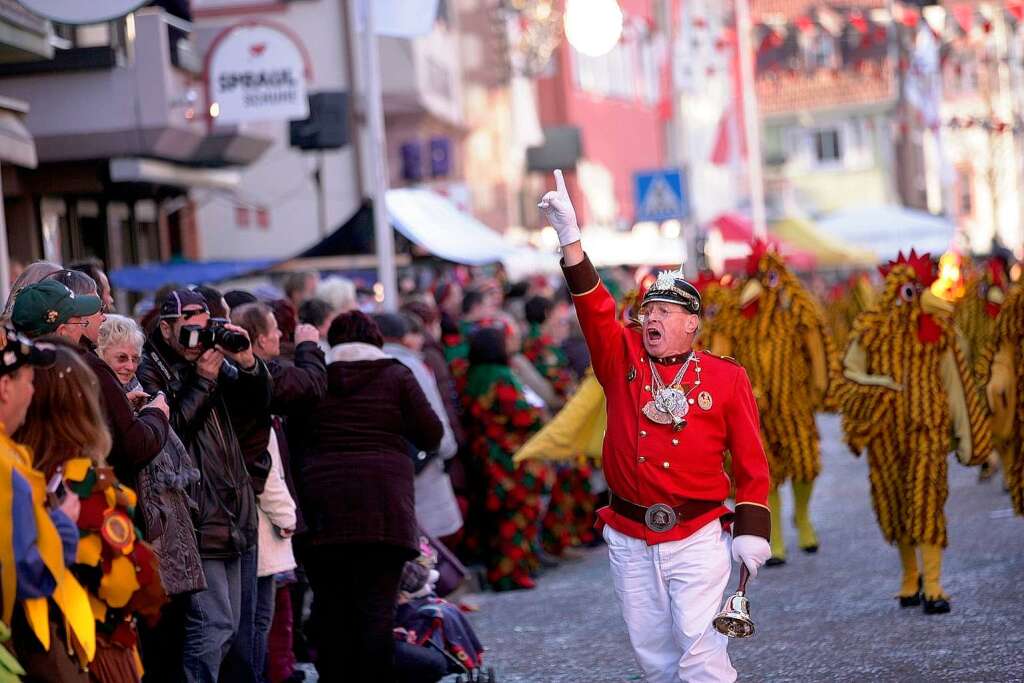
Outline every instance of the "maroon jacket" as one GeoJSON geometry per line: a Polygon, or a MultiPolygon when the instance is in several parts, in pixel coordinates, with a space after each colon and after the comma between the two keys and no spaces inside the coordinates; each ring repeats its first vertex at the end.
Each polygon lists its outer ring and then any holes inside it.
{"type": "Polygon", "coordinates": [[[414,468],[408,443],[428,452],[437,449],[443,434],[442,423],[432,409],[410,370],[393,358],[372,360],[340,361],[329,364],[327,396],[305,416],[293,416],[291,426],[304,434],[301,462],[293,462],[304,519],[313,545],[362,543],[383,544],[407,549],[410,559],[418,554],[414,501],[414,468]]]}
{"type": "Polygon", "coordinates": [[[115,373],[96,353],[84,338],[79,348],[80,355],[97,377],[101,395],[101,402],[112,439],[112,446],[107,459],[119,481],[132,488],[137,488],[137,476],[140,470],[158,455],[163,448],[168,435],[169,422],[162,412],[154,408],[143,409],[136,415],[126,396],[123,388],[115,373]]]}

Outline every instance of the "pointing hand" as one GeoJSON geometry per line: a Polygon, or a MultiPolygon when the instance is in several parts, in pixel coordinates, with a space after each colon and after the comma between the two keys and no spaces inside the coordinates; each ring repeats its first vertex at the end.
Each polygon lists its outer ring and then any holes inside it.
{"type": "Polygon", "coordinates": [[[556,190],[547,192],[542,198],[538,205],[547,220],[557,232],[561,247],[580,241],[581,233],[577,223],[575,211],[566,189],[563,175],[561,170],[554,170],[556,190]]]}

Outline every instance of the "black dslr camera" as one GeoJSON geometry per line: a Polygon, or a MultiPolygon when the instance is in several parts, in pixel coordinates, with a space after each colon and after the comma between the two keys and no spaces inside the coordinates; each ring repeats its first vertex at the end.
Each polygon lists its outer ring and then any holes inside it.
{"type": "Polygon", "coordinates": [[[206,327],[195,325],[183,325],[180,330],[179,341],[184,348],[189,350],[199,348],[205,351],[218,346],[227,351],[237,353],[247,350],[250,346],[250,340],[244,335],[227,329],[223,326],[228,320],[217,318],[211,318],[206,327]]]}

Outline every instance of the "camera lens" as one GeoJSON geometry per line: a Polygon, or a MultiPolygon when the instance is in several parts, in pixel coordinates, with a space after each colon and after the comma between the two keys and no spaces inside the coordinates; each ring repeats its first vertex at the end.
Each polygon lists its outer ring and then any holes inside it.
{"type": "Polygon", "coordinates": [[[250,347],[250,341],[245,335],[229,330],[219,325],[213,332],[215,344],[228,351],[234,353],[245,351],[250,347]]]}

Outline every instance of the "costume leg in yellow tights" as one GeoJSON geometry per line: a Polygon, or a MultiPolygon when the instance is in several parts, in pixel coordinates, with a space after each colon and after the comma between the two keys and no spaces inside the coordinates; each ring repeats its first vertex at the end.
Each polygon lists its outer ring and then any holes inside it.
{"type": "Polygon", "coordinates": [[[817,552],[819,543],[813,526],[810,519],[809,506],[813,488],[813,481],[803,482],[794,481],[793,486],[795,507],[794,520],[798,533],[798,540],[800,548],[806,552],[811,553],[817,552]]]}
{"type": "Polygon", "coordinates": [[[907,607],[920,605],[920,585],[921,575],[919,569],[916,546],[900,543],[898,547],[902,569],[902,579],[898,595],[901,606],[907,607]]]}
{"type": "Polygon", "coordinates": [[[923,586],[924,608],[925,613],[932,614],[948,613],[950,609],[949,599],[941,585],[942,547],[938,545],[920,545],[921,550],[923,573],[923,586]]]}
{"type": "Polygon", "coordinates": [[[781,502],[778,487],[769,492],[768,500],[771,516],[771,539],[770,543],[772,555],[767,564],[780,564],[785,561],[785,544],[782,525],[781,502]]]}

